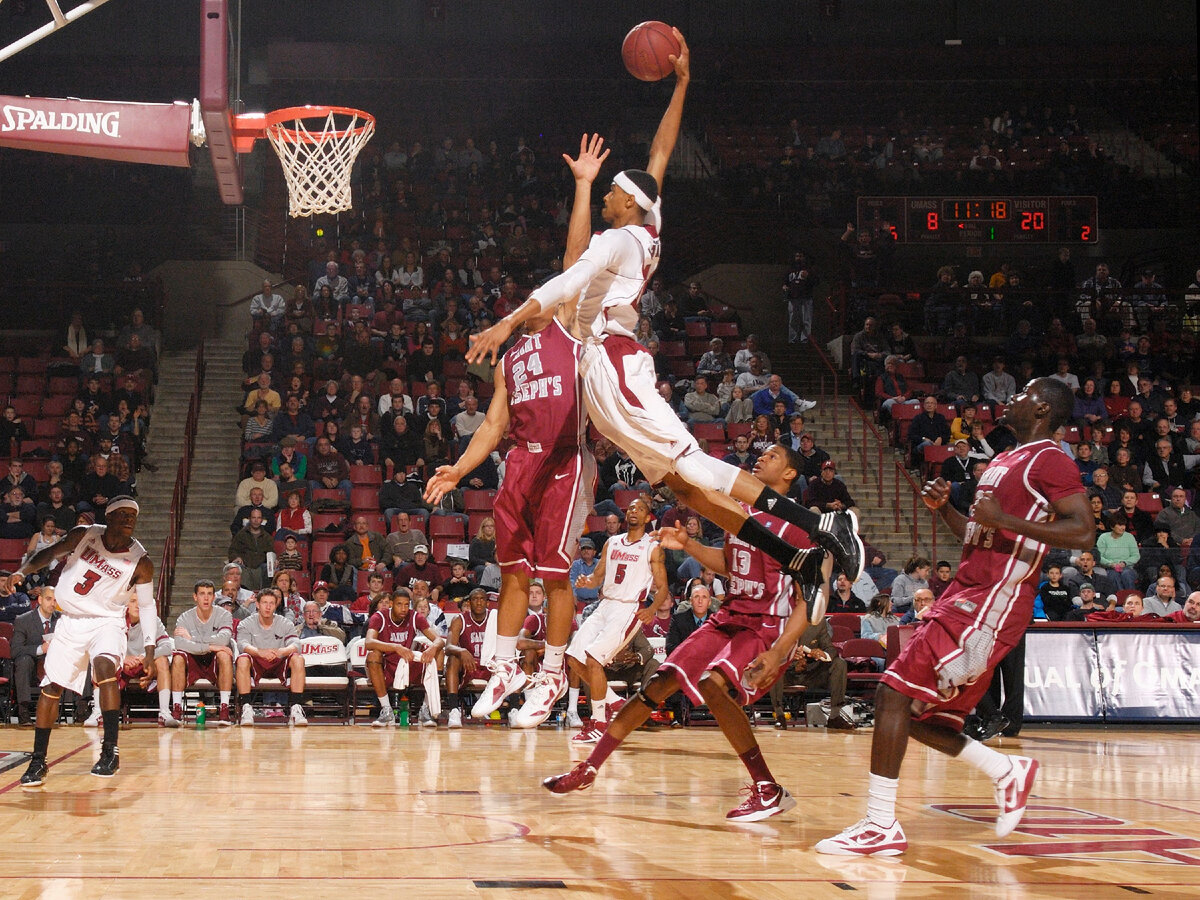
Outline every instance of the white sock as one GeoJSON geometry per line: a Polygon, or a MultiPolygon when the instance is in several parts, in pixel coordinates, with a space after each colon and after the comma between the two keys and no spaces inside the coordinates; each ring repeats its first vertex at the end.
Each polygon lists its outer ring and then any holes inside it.
{"type": "Polygon", "coordinates": [[[965,747],[959,754],[958,758],[984,773],[995,782],[1010,772],[1012,764],[1010,758],[978,741],[969,738],[965,747]]]}
{"type": "Polygon", "coordinates": [[[378,698],[381,708],[381,712],[390,712],[392,709],[389,696],[385,694],[385,695],[378,698]]]}
{"type": "Polygon", "coordinates": [[[183,691],[171,691],[171,701],[173,705],[178,705],[182,706],[183,702],[183,691]]]}
{"type": "Polygon", "coordinates": [[[619,702],[621,698],[617,695],[613,689],[609,686],[604,701],[606,706],[616,702],[619,702]]]}
{"type": "Polygon", "coordinates": [[[545,646],[545,653],[543,663],[543,670],[550,673],[561,673],[563,670],[563,663],[566,649],[566,645],[551,645],[547,643],[545,646]]]}
{"type": "Polygon", "coordinates": [[[220,704],[227,705],[231,702],[231,691],[219,691],[219,700],[220,704]]]}
{"type": "Polygon", "coordinates": [[[607,711],[607,698],[599,700],[592,700],[591,704],[592,708],[592,718],[598,722],[603,722],[607,721],[606,717],[607,711]]]}
{"type": "Polygon", "coordinates": [[[517,657],[517,636],[508,636],[497,634],[495,649],[495,657],[498,661],[514,659],[517,657]]]}
{"type": "Polygon", "coordinates": [[[158,691],[160,715],[170,715],[171,703],[171,692],[168,688],[158,691]]]}
{"type": "Polygon", "coordinates": [[[870,772],[869,777],[867,816],[872,823],[881,827],[891,826],[895,821],[895,806],[898,784],[898,779],[889,778],[870,772]]]}
{"type": "Polygon", "coordinates": [[[568,704],[567,708],[568,714],[573,713],[577,713],[580,694],[580,688],[568,688],[568,704]]]}

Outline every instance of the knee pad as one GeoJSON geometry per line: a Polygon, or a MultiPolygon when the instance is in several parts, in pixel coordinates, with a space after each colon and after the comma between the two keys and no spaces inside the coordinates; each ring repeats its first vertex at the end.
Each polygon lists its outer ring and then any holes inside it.
{"type": "Polygon", "coordinates": [[[639,700],[651,709],[657,708],[657,703],[651,700],[644,692],[644,686],[640,686],[634,693],[634,699],[639,700]]]}
{"type": "Polygon", "coordinates": [[[697,448],[676,460],[675,469],[682,478],[697,487],[706,490],[714,490],[727,495],[731,494],[735,482],[738,476],[739,469],[705,453],[697,448]]]}

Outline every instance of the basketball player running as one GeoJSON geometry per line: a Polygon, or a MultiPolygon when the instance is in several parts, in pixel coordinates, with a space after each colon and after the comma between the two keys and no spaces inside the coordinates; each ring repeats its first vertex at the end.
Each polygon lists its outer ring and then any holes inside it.
{"type": "MultiPolygon", "coordinates": [[[[507,432],[514,443],[506,457],[506,474],[492,509],[497,525],[496,557],[502,571],[496,627],[497,636],[489,681],[471,711],[474,718],[487,718],[510,695],[527,686],[525,703],[509,720],[514,727],[534,728],[541,724],[567,688],[564,658],[576,607],[568,575],[576,545],[591,507],[596,477],[596,462],[585,445],[586,426],[579,369],[582,347],[556,316],[542,315],[525,321],[525,334],[503,356],[494,374],[494,390],[484,421],[455,465],[439,467],[426,489],[425,500],[434,505],[498,446],[507,432]],[[530,578],[541,577],[547,597],[546,647],[541,669],[529,680],[520,663],[516,641],[526,615],[530,578]]],[[[570,266],[586,248],[590,221],[590,186],[607,154],[601,138],[583,136],[578,159],[563,158],[575,175],[577,190],[563,263],[570,266]]]]}
{"type": "MultiPolygon", "coordinates": [[[[964,719],[988,688],[994,668],[1022,637],[1030,621],[1042,560],[1049,547],[1084,547],[1094,539],[1094,521],[1075,466],[1051,437],[1073,413],[1073,393],[1063,383],[1046,377],[1032,381],[1007,409],[1004,420],[1018,436],[1018,446],[995,457],[981,477],[976,500],[967,519],[947,505],[949,486],[941,479],[926,484],[922,496],[964,542],[961,560],[953,582],[924,616],[924,622],[885,673],[877,690],[866,817],[841,833],[816,844],[818,852],[842,855],[896,855],[907,849],[906,837],[894,814],[898,777],[910,735],[921,743],[971,764],[993,780],[999,813],[994,830],[999,837],[1007,836],[1021,820],[1039,765],[1034,759],[1004,755],[961,734],[964,719]]],[[[764,656],[767,670],[786,648],[775,647],[764,656]]]]}
{"type": "MultiPolygon", "coordinates": [[[[554,794],[586,789],[595,781],[599,767],[630,733],[646,721],[655,707],[681,689],[698,705],[707,705],[725,736],[746,767],[752,779],[746,800],[726,815],[733,821],[758,821],[794,808],[796,800],[773,779],[742,707],[756,701],[785,670],[791,658],[790,651],[781,655],[760,686],[748,690],[744,685],[744,670],[773,642],[793,647],[809,622],[806,597],[826,590],[833,560],[821,550],[812,554],[822,561],[815,578],[802,586],[774,559],[730,534],[723,548],[707,547],[689,538],[682,528],[663,528],[657,533],[664,548],[683,550],[703,564],[729,579],[727,601],[678,647],[619,712],[589,757],[567,773],[546,779],[542,784],[554,794]]],[[[778,444],[768,449],[755,464],[755,475],[774,490],[785,493],[802,469],[798,452],[778,444]]],[[[764,513],[748,512],[787,541],[796,538],[794,526],[764,513]]]]}
{"type": "Polygon", "coordinates": [[[112,497],[106,509],[106,525],[77,526],[60,542],[40,550],[8,577],[8,590],[17,590],[29,572],[36,572],[57,560],[63,560],[55,596],[63,613],[45,658],[45,674],[38,703],[33,755],[20,783],[24,788],[43,785],[48,769],[46,760],[50,735],[64,688],[82,694],[90,660],[94,684],[100,695],[103,736],[100,756],[90,773],[102,777],[112,777],[119,769],[118,741],[120,696],[118,677],[127,649],[126,620],[127,593],[132,589],[136,597],[143,634],[148,642],[143,663],[145,676],[155,677],[155,637],[158,633],[158,618],[152,587],[153,567],[142,545],[132,536],[139,512],[138,502],[127,496],[112,497]]]}
{"type": "Polygon", "coordinates": [[[652,516],[647,498],[637,497],[626,508],[627,531],[606,541],[600,563],[590,575],[580,575],[575,586],[600,589],[600,602],[575,633],[566,654],[573,675],[587,683],[592,716],[584,721],[582,730],[571,739],[576,743],[594,743],[600,739],[607,718],[608,704],[618,698],[610,696],[605,668],[645,622],[653,620],[659,606],[671,601],[667,579],[663,549],[647,528],[652,516]],[[649,607],[641,608],[641,603],[652,592],[655,600],[649,607]]]}
{"type": "MultiPolygon", "coordinates": [[[[793,523],[832,553],[838,567],[854,580],[862,570],[863,549],[854,512],[817,514],[766,487],[752,475],[703,452],[690,432],[657,392],[653,360],[634,339],[640,295],[656,269],[660,254],[660,189],[680,128],[685,96],[690,77],[688,46],[678,30],[673,30],[681,49],[678,57],[670,56],[677,77],[673,94],[652,143],[647,170],[625,170],[616,175],[604,200],[602,216],[613,227],[593,237],[586,251],[569,268],[534,291],[519,308],[473,339],[466,358],[473,363],[489,357],[494,363],[501,348],[520,324],[579,299],[575,331],[585,342],[580,368],[587,412],[600,432],[625,450],[652,483],[665,482],[684,503],[745,542],[761,549],[795,572],[812,556],[798,551],[749,515],[739,501],[793,523]]],[[[571,228],[576,230],[575,216],[590,217],[588,205],[579,201],[580,191],[590,192],[590,182],[577,177],[590,166],[578,168],[571,228]]],[[[816,619],[824,610],[809,610],[816,619]]]]}

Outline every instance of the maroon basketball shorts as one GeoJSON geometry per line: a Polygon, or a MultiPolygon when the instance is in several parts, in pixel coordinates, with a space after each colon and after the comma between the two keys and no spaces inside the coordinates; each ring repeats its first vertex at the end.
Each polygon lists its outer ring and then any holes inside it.
{"type": "MultiPolygon", "coordinates": [[[[696,704],[702,705],[706,702],[699,690],[700,679],[709,671],[720,671],[731,686],[737,691],[740,705],[748,705],[766,693],[770,686],[751,694],[742,683],[742,675],[749,664],[761,653],[769,649],[782,632],[786,620],[773,616],[755,616],[742,613],[727,613],[723,609],[711,617],[676,648],[659,667],[659,671],[668,670],[677,675],[684,693],[696,704]]],[[[771,680],[771,685],[784,673],[790,663],[790,658],[780,667],[771,680]]]]}
{"type": "Polygon", "coordinates": [[[882,682],[915,701],[913,705],[915,718],[961,731],[965,719],[988,689],[994,668],[1019,641],[1028,618],[1010,615],[1007,623],[998,634],[976,627],[972,619],[943,614],[929,617],[907,642],[897,658],[882,676],[882,682]]]}
{"type": "Polygon", "coordinates": [[[286,686],[290,681],[289,658],[270,660],[263,660],[257,657],[248,657],[251,661],[252,684],[257,685],[264,679],[280,679],[286,686]]]}
{"type": "Polygon", "coordinates": [[[504,484],[495,499],[493,511],[497,534],[496,558],[503,570],[522,569],[537,577],[563,579],[567,577],[579,538],[591,508],[596,476],[595,462],[590,452],[571,445],[533,452],[526,446],[515,447],[507,454],[504,484]]]}
{"type": "Polygon", "coordinates": [[[216,653],[193,654],[177,650],[173,656],[182,656],[186,662],[186,683],[189,687],[198,681],[207,680],[215,686],[218,682],[218,678],[216,662],[216,653]]]}

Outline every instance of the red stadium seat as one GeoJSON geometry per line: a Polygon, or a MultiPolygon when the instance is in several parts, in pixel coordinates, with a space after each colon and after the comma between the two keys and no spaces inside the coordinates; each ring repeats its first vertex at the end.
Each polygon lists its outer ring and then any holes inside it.
{"type": "Polygon", "coordinates": [[[862,616],[860,614],[840,612],[842,613],[831,613],[826,616],[832,627],[844,627],[851,631],[853,637],[857,637],[860,633],[862,616]]]}
{"type": "Polygon", "coordinates": [[[709,334],[709,323],[702,320],[690,321],[685,322],[685,334],[691,338],[708,338],[709,334]]]}
{"type": "Polygon", "coordinates": [[[468,513],[479,512],[490,512],[493,508],[496,491],[483,489],[464,489],[463,494],[464,511],[468,513]]]}
{"type": "Polygon", "coordinates": [[[48,390],[51,395],[66,395],[72,398],[79,389],[79,384],[78,380],[72,377],[50,377],[48,385],[48,390]]]}
{"type": "Polygon", "coordinates": [[[330,551],[335,547],[345,542],[340,535],[333,537],[319,536],[315,537],[312,547],[311,554],[312,565],[315,569],[325,564],[329,561],[330,551]]]}
{"type": "Polygon", "coordinates": [[[631,503],[640,496],[640,492],[633,489],[618,489],[613,491],[613,500],[620,509],[624,510],[631,503]]]}
{"type": "Polygon", "coordinates": [[[444,563],[447,559],[448,548],[452,545],[465,543],[465,541],[458,538],[436,537],[432,539],[431,554],[435,562],[440,563],[444,563]]]}
{"type": "Polygon", "coordinates": [[[686,347],[683,341],[661,341],[660,346],[661,352],[670,359],[685,358],[686,354],[686,347]]]}
{"type": "Polygon", "coordinates": [[[337,489],[318,488],[313,490],[312,495],[312,499],[314,503],[319,500],[327,500],[344,501],[345,497],[342,491],[337,489]]]}
{"type": "Polygon", "coordinates": [[[310,513],[312,520],[314,534],[319,534],[326,533],[330,525],[335,526],[340,531],[343,527],[346,520],[346,514],[339,511],[337,512],[314,512],[310,513]]]}
{"type": "Polygon", "coordinates": [[[44,398],[42,405],[42,416],[62,418],[71,406],[74,398],[74,394],[53,394],[44,398]]]}
{"type": "Polygon", "coordinates": [[[351,491],[351,507],[354,512],[360,512],[369,511],[374,512],[378,511],[378,489],[375,487],[353,487],[351,491]]]}
{"type": "Polygon", "coordinates": [[[33,419],[38,416],[40,409],[42,399],[40,392],[37,394],[18,396],[12,398],[11,403],[19,417],[27,419],[33,419]]]}
{"type": "Polygon", "coordinates": [[[355,486],[373,486],[377,488],[383,484],[382,469],[376,465],[352,465],[350,469],[350,483],[355,486]]]}
{"type": "Polygon", "coordinates": [[[1162,498],[1157,492],[1141,492],[1137,494],[1137,508],[1142,510],[1152,515],[1156,515],[1163,511],[1164,505],[1162,498]]]}
{"type": "Polygon", "coordinates": [[[669,359],[669,368],[672,375],[677,378],[683,378],[690,379],[695,376],[695,361],[685,358],[669,359]]]}
{"type": "Polygon", "coordinates": [[[58,418],[40,418],[32,421],[30,432],[33,438],[53,438],[57,437],[61,426],[58,418]]]}
{"type": "Polygon", "coordinates": [[[725,430],[728,438],[731,442],[737,437],[741,435],[748,435],[752,432],[752,427],[751,423],[726,423],[725,430]]]}
{"type": "Polygon", "coordinates": [[[431,517],[427,534],[431,538],[441,537],[446,538],[453,538],[455,542],[462,542],[465,537],[463,522],[456,517],[440,515],[431,517]]]}
{"type": "Polygon", "coordinates": [[[720,423],[702,423],[695,423],[692,427],[692,433],[698,439],[704,439],[710,442],[724,442],[726,438],[725,426],[720,423]]]}
{"type": "MultiPolygon", "coordinates": [[[[731,338],[736,338],[738,334],[736,322],[715,322],[711,324],[710,332],[713,337],[720,337],[724,339],[731,338]]],[[[730,349],[726,346],[726,350],[730,349]]]]}
{"type": "Polygon", "coordinates": [[[584,532],[586,533],[600,531],[604,531],[606,517],[601,515],[589,515],[586,520],[584,532]]]}

